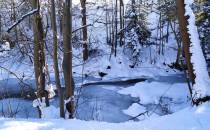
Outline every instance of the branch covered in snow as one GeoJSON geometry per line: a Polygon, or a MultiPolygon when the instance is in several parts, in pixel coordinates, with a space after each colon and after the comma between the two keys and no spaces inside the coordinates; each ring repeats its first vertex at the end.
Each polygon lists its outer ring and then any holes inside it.
{"type": "Polygon", "coordinates": [[[40,9],[35,9],[31,11],[24,15],[17,21],[7,29],[8,34],[14,27],[15,27],[20,23],[26,18],[29,16],[30,16],[38,12],[39,10],[40,9]]]}

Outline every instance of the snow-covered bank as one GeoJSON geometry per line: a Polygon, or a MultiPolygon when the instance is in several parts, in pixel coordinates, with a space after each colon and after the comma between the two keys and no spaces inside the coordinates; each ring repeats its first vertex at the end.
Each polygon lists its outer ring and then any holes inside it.
{"type": "Polygon", "coordinates": [[[210,103],[205,103],[199,107],[195,108],[190,107],[178,112],[171,115],[165,116],[144,121],[140,122],[136,122],[116,123],[117,124],[112,123],[96,122],[92,121],[86,122],[88,121],[74,120],[65,120],[61,119],[47,120],[37,120],[31,119],[27,120],[23,119],[9,119],[1,118],[0,121],[1,124],[0,129],[3,130],[14,130],[12,129],[21,130],[53,130],[51,129],[58,130],[111,130],[209,130],[210,126],[206,124],[210,123],[210,115],[209,117],[210,109],[210,103]]]}
{"type": "Polygon", "coordinates": [[[185,84],[171,84],[156,82],[150,82],[152,83],[146,82],[140,82],[142,83],[137,83],[137,84],[131,87],[127,88],[124,89],[119,91],[120,94],[129,94],[133,97],[139,97],[141,101],[141,103],[145,104],[148,103],[158,103],[161,97],[167,97],[172,99],[175,101],[187,101],[187,97],[190,96],[188,90],[188,86],[185,84]]]}

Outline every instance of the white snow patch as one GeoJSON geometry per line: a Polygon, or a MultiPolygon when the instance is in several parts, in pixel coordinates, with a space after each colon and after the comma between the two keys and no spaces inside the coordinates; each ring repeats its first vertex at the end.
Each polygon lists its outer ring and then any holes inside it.
{"type": "Polygon", "coordinates": [[[49,84],[48,84],[45,89],[48,91],[48,97],[51,98],[52,98],[56,95],[55,90],[57,89],[56,86],[57,85],[49,84]]]}
{"type": "Polygon", "coordinates": [[[123,110],[123,114],[124,113],[133,117],[136,117],[140,120],[150,119],[152,118],[159,117],[158,115],[154,113],[150,114],[146,109],[146,108],[141,105],[137,104],[138,103],[133,103],[127,110],[123,110]]]}

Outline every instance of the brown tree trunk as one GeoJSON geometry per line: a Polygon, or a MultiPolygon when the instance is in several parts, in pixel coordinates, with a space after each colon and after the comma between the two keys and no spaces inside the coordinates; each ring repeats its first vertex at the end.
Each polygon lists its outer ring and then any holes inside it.
{"type": "Polygon", "coordinates": [[[58,43],[57,34],[56,18],[55,7],[55,1],[53,0],[51,0],[51,14],[53,34],[53,54],[54,70],[55,75],[56,87],[57,88],[59,95],[60,111],[60,117],[65,118],[64,105],[63,91],[61,89],[60,78],[59,71],[58,62],[58,58],[57,54],[58,52],[58,48],[57,41],[58,43]]]}
{"type": "Polygon", "coordinates": [[[56,0],[56,5],[58,5],[58,18],[59,30],[59,34],[63,35],[62,34],[63,29],[62,25],[63,27],[63,21],[62,23],[63,17],[63,13],[62,9],[63,11],[63,6],[64,0],[56,0]]]}
{"type": "Polygon", "coordinates": [[[191,42],[190,44],[190,37],[189,35],[187,25],[188,27],[188,20],[187,22],[188,17],[185,16],[185,7],[184,0],[176,0],[177,8],[177,12],[179,23],[181,36],[184,50],[184,54],[187,66],[188,72],[189,77],[192,84],[196,83],[195,82],[195,74],[193,72],[193,67],[191,63],[191,59],[190,46],[191,42]]]}
{"type": "Polygon", "coordinates": [[[2,26],[1,17],[1,13],[0,15],[0,37],[1,35],[2,26]]]}
{"type": "Polygon", "coordinates": [[[2,18],[0,13],[0,35],[1,37],[2,25],[2,18]]]}
{"type": "Polygon", "coordinates": [[[106,42],[108,45],[109,41],[109,18],[108,5],[107,1],[105,0],[106,12],[106,42]]]}
{"type": "Polygon", "coordinates": [[[124,30],[123,25],[123,19],[124,15],[123,11],[124,5],[123,0],[120,0],[120,32],[121,30],[120,35],[120,46],[124,45],[123,44],[123,35],[124,33],[123,28],[124,30]]]}
{"type": "MultiPolygon", "coordinates": [[[[37,90],[37,95],[40,99],[41,101],[44,96],[45,98],[46,107],[47,106],[49,106],[48,94],[46,90],[45,89],[45,64],[44,41],[44,34],[42,22],[42,19],[38,11],[34,16],[33,18],[33,22],[34,40],[34,65],[35,75],[37,90]]],[[[39,4],[39,0],[33,0],[32,3],[33,8],[35,9],[40,8],[39,4]]]]}
{"type": "MultiPolygon", "coordinates": [[[[10,19],[14,22],[16,22],[16,9],[15,5],[16,7],[15,2],[16,1],[12,0],[12,10],[11,8],[12,15],[12,19],[10,19]]],[[[21,52],[21,47],[19,46],[18,39],[18,31],[17,27],[14,28],[15,34],[15,42],[14,44],[11,45],[10,43],[10,45],[12,49],[15,45],[15,43],[18,45],[19,48],[21,53],[23,54],[22,50],[21,52]]]]}
{"type": "Polygon", "coordinates": [[[63,60],[63,65],[62,63],[63,68],[64,78],[66,90],[66,96],[67,100],[71,99],[70,100],[66,105],[66,109],[67,109],[70,115],[69,114],[69,118],[73,118],[74,110],[74,104],[73,100],[74,92],[73,84],[72,69],[72,1],[70,0],[65,0],[64,7],[64,14],[63,19],[64,17],[63,24],[63,60]]]}
{"type": "Polygon", "coordinates": [[[80,0],[81,4],[81,8],[82,8],[81,12],[82,16],[82,23],[83,29],[82,27],[83,39],[83,59],[85,62],[88,58],[88,40],[87,29],[87,25],[86,10],[86,0],[80,0]]]}
{"type": "Polygon", "coordinates": [[[116,0],[115,3],[115,36],[114,49],[114,54],[116,58],[117,55],[117,48],[118,34],[118,0],[116,0]]]}
{"type": "MultiPolygon", "coordinates": [[[[193,96],[192,89],[193,89],[192,87],[195,83],[195,75],[193,71],[193,66],[191,62],[190,43],[191,45],[190,36],[188,32],[188,28],[187,27],[189,23],[188,24],[189,15],[187,18],[185,15],[185,7],[184,0],[176,0],[177,10],[178,19],[179,23],[179,27],[181,35],[182,43],[183,45],[184,55],[187,67],[188,72],[185,74],[187,74],[189,78],[187,82],[188,82],[188,85],[191,96],[193,96]]],[[[196,102],[192,99],[193,104],[196,104],[196,102]]]]}

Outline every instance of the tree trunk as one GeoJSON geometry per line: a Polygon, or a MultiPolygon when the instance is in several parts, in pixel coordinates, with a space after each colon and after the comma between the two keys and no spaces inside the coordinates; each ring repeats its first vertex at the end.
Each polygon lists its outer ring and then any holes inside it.
{"type": "Polygon", "coordinates": [[[82,16],[82,23],[83,29],[82,27],[83,39],[83,43],[82,41],[83,45],[83,59],[85,62],[88,58],[88,40],[87,29],[87,25],[86,10],[86,0],[80,0],[81,4],[81,8],[82,8],[81,12],[82,16]]]}
{"type": "Polygon", "coordinates": [[[63,24],[63,60],[63,65],[62,63],[63,68],[64,78],[66,90],[66,96],[67,100],[71,100],[66,104],[66,109],[67,109],[70,115],[69,114],[69,118],[73,118],[74,108],[73,96],[74,94],[73,82],[72,71],[72,1],[70,0],[66,0],[64,4],[64,14],[63,19],[64,17],[63,24]]]}
{"type": "Polygon", "coordinates": [[[63,24],[62,26],[63,22],[62,19],[63,21],[63,11],[62,13],[63,8],[62,10],[63,6],[64,0],[55,0],[57,1],[58,9],[58,17],[59,31],[59,35],[60,33],[62,36],[63,26],[62,28],[63,24]]]}
{"type": "Polygon", "coordinates": [[[124,4],[122,0],[120,0],[120,32],[121,30],[120,35],[120,46],[124,45],[123,44],[123,35],[124,37],[123,33],[124,34],[123,28],[124,30],[123,25],[123,21],[124,13],[123,12],[124,4]]]}
{"type": "MultiPolygon", "coordinates": [[[[184,55],[187,67],[188,72],[187,74],[189,78],[189,89],[191,90],[189,90],[191,94],[191,96],[193,96],[192,93],[192,87],[194,83],[195,85],[195,75],[193,71],[193,66],[191,62],[190,43],[191,44],[190,40],[190,36],[188,32],[188,27],[187,29],[188,24],[189,24],[187,19],[189,18],[185,16],[185,7],[184,0],[176,0],[177,8],[178,22],[179,20],[179,27],[181,35],[182,43],[183,45],[184,55]]],[[[195,105],[195,103],[192,98],[193,105],[194,103],[195,105]]]]}
{"type": "Polygon", "coordinates": [[[1,37],[2,29],[2,18],[0,13],[0,35],[1,37]]]}
{"type": "Polygon", "coordinates": [[[109,41],[109,19],[108,21],[109,17],[108,6],[108,2],[105,0],[106,12],[106,42],[108,45],[109,41]]]}
{"type": "Polygon", "coordinates": [[[193,85],[195,82],[195,76],[193,72],[193,67],[191,63],[191,56],[189,48],[190,50],[190,37],[189,35],[187,25],[188,27],[188,20],[187,22],[188,17],[185,16],[185,7],[184,0],[178,0],[176,1],[177,7],[177,11],[180,29],[180,30],[182,41],[183,46],[184,50],[184,54],[187,66],[188,72],[188,73],[190,80],[192,83],[193,85]]]}
{"type": "Polygon", "coordinates": [[[64,105],[63,91],[61,89],[60,78],[59,71],[58,62],[58,58],[57,54],[58,52],[58,48],[57,41],[58,43],[57,34],[56,18],[55,7],[55,1],[53,0],[51,0],[51,14],[53,34],[53,54],[54,70],[55,75],[56,87],[57,89],[59,94],[60,110],[60,117],[65,118],[64,105]]]}
{"type": "MultiPolygon", "coordinates": [[[[38,11],[34,16],[33,18],[33,22],[34,40],[34,65],[35,75],[37,90],[37,94],[38,98],[42,101],[43,96],[45,99],[46,106],[49,106],[48,94],[46,90],[45,89],[45,64],[44,41],[44,34],[42,22],[42,19],[38,11]]],[[[40,8],[38,0],[33,0],[32,3],[33,8],[35,9],[40,8]]]]}
{"type": "Polygon", "coordinates": [[[118,33],[118,0],[116,0],[115,3],[115,40],[114,44],[115,42],[114,47],[114,54],[116,58],[117,55],[117,47],[118,33]]]}

